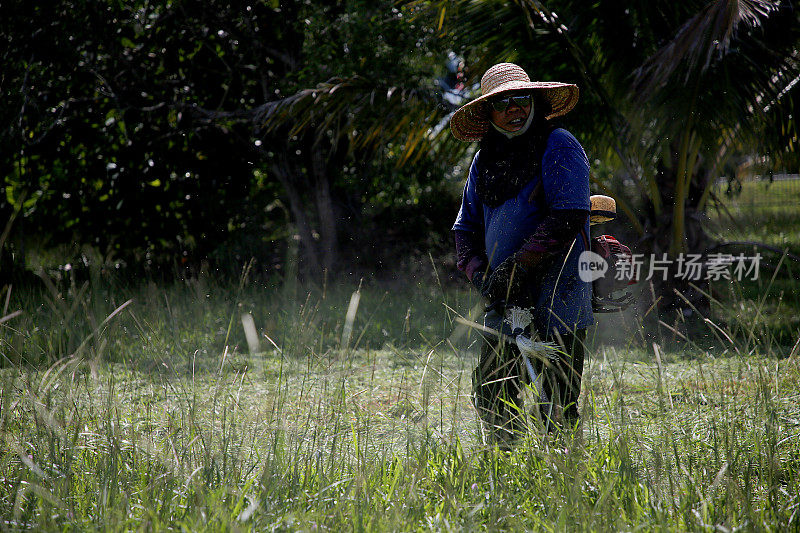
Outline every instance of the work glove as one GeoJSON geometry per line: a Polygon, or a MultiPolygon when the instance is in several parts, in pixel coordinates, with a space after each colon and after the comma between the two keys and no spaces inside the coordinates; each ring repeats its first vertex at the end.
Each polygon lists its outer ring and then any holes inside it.
{"type": "Polygon", "coordinates": [[[488,277],[488,279],[483,281],[480,289],[481,293],[490,303],[502,300],[504,300],[511,304],[519,302],[523,300],[527,294],[526,283],[528,276],[525,269],[511,257],[501,263],[488,277]]]}
{"type": "Polygon", "coordinates": [[[484,269],[476,270],[472,276],[471,282],[474,287],[479,291],[479,293],[483,294],[483,288],[486,283],[489,279],[491,274],[491,270],[486,268],[482,268],[484,269]]]}

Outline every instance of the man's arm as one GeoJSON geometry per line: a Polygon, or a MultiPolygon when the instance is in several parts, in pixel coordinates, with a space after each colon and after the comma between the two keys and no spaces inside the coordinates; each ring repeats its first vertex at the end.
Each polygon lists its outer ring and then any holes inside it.
{"type": "Polygon", "coordinates": [[[479,152],[475,156],[469,170],[469,174],[464,187],[461,206],[453,228],[457,257],[457,266],[460,271],[464,272],[469,280],[480,290],[483,283],[483,277],[487,270],[489,264],[485,247],[483,208],[475,189],[475,183],[477,171],[476,164],[479,152]]]}
{"type": "Polygon", "coordinates": [[[589,214],[589,210],[577,209],[558,209],[550,212],[537,227],[533,234],[528,238],[520,249],[512,256],[514,261],[531,273],[535,269],[547,266],[552,259],[568,248],[583,227],[589,214]]]}
{"type": "Polygon", "coordinates": [[[486,270],[488,266],[488,260],[482,236],[475,232],[460,230],[454,230],[454,234],[458,269],[466,274],[467,278],[472,281],[476,272],[481,272],[486,270]]]}

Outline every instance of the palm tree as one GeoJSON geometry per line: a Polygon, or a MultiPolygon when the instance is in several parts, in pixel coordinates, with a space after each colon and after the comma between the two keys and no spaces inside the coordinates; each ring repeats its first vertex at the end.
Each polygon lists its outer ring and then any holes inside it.
{"type": "MultiPolygon", "coordinates": [[[[538,78],[577,82],[582,90],[580,109],[568,117],[593,156],[632,178],[644,200],[644,208],[635,208],[622,191],[611,191],[641,237],[638,250],[672,255],[705,251],[710,244],[701,227],[702,215],[712,197],[712,186],[733,156],[751,153],[769,153],[773,160],[796,161],[798,142],[796,121],[790,119],[796,107],[800,69],[800,14],[788,0],[730,0],[626,3],[598,0],[589,5],[579,0],[517,0],[511,3],[491,0],[456,0],[414,3],[440,20],[440,30],[470,53],[475,71],[482,73],[489,64],[503,60],[519,62],[538,78]]],[[[679,303],[672,297],[674,282],[659,288],[666,308],[674,309],[679,303]]],[[[595,185],[605,189],[611,185],[598,176],[595,185]]]]}
{"type": "MultiPolygon", "coordinates": [[[[405,7],[426,25],[433,25],[454,49],[465,51],[471,72],[479,74],[499,60],[520,62],[536,78],[577,82],[583,88],[579,111],[567,117],[591,155],[634,181],[645,206],[600,176],[593,177],[597,187],[612,194],[640,237],[639,251],[676,254],[705,251],[710,244],[699,222],[712,197],[712,184],[724,171],[726,163],[739,154],[769,153],[773,160],[795,161],[798,145],[796,121],[790,120],[797,100],[797,81],[800,74],[800,15],[787,0],[726,0],[622,4],[608,0],[596,0],[589,8],[583,0],[441,0],[408,2],[405,7]]],[[[431,151],[456,162],[474,147],[452,142],[446,129],[431,128],[443,115],[430,88],[358,76],[332,80],[261,109],[266,129],[292,124],[293,131],[325,131],[330,125],[353,146],[373,146],[402,143],[400,165],[431,151]]],[[[668,284],[659,290],[670,308],[673,285],[668,284]]]]}

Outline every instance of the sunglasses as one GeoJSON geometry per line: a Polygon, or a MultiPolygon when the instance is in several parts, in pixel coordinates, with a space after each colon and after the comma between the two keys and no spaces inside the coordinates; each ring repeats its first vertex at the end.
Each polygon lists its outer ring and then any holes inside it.
{"type": "Polygon", "coordinates": [[[508,109],[512,102],[521,108],[531,105],[532,97],[531,93],[524,95],[508,96],[490,100],[493,109],[498,112],[503,112],[508,109]]]}

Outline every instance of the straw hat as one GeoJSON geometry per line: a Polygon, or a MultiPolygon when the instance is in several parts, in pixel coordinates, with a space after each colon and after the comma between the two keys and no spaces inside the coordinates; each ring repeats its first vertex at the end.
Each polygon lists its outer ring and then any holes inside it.
{"type": "Polygon", "coordinates": [[[544,118],[547,120],[567,114],[576,104],[579,96],[579,91],[577,85],[557,82],[531,82],[529,77],[523,69],[514,63],[499,63],[488,69],[481,79],[481,96],[464,105],[455,112],[450,121],[451,131],[456,138],[463,141],[479,141],[489,129],[489,115],[487,106],[484,102],[494,95],[511,91],[538,91],[544,99],[550,103],[552,112],[544,118]]]}

